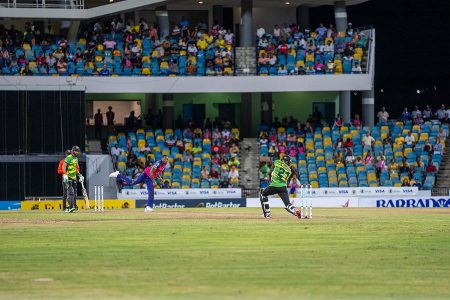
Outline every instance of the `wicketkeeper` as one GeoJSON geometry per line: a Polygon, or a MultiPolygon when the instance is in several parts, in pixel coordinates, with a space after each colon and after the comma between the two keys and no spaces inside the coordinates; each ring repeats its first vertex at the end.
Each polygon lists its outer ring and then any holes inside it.
{"type": "Polygon", "coordinates": [[[271,181],[268,187],[267,187],[261,192],[260,199],[264,218],[270,218],[271,216],[268,196],[278,194],[282,200],[284,204],[287,211],[296,217],[301,218],[301,214],[300,210],[290,203],[289,198],[287,187],[287,183],[294,174],[298,175],[297,170],[291,166],[291,158],[286,154],[281,160],[277,160],[274,162],[273,169],[271,173],[271,181]]]}

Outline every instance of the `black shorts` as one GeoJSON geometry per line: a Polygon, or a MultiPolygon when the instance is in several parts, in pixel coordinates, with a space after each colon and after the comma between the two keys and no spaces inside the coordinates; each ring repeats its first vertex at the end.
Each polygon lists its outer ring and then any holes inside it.
{"type": "Polygon", "coordinates": [[[262,192],[262,196],[266,197],[272,195],[278,194],[286,206],[287,205],[290,203],[289,200],[289,195],[286,187],[279,187],[267,186],[262,192]]]}

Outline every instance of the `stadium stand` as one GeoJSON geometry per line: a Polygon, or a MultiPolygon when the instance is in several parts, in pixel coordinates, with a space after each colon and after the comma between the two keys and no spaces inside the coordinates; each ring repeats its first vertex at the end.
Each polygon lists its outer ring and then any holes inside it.
{"type": "Polygon", "coordinates": [[[151,26],[143,25],[142,20],[140,25],[126,27],[122,30],[111,30],[112,26],[106,30],[100,25],[83,33],[82,37],[73,43],[69,43],[64,37],[47,34],[41,34],[38,29],[33,26],[27,25],[24,33],[13,28],[7,29],[0,24],[0,40],[3,46],[0,51],[0,74],[6,75],[65,76],[200,76],[234,75],[234,35],[220,27],[213,28],[210,33],[204,32],[196,28],[192,30],[181,30],[177,25],[173,28],[170,35],[159,40],[155,29],[151,26]]]}
{"type": "Polygon", "coordinates": [[[350,124],[345,124],[340,127],[318,127],[312,132],[305,131],[304,128],[285,127],[271,128],[263,125],[260,129],[260,181],[262,188],[268,183],[268,168],[275,159],[288,155],[292,156],[292,164],[298,168],[301,184],[311,184],[314,188],[323,187],[360,187],[393,186],[417,186],[421,189],[430,190],[435,185],[437,171],[441,163],[443,151],[450,126],[437,121],[428,121],[421,125],[415,124],[409,120],[405,122],[392,120],[384,124],[379,124],[371,128],[365,126],[360,130],[350,124]]]}
{"type": "Polygon", "coordinates": [[[274,76],[279,75],[303,75],[326,74],[358,74],[362,73],[361,65],[368,42],[368,38],[365,34],[358,31],[349,30],[336,33],[332,26],[327,29],[321,25],[314,32],[307,28],[302,32],[296,24],[290,26],[280,30],[276,25],[273,32],[267,34],[265,30],[257,29],[257,56],[258,74],[274,76]]]}
{"type": "Polygon", "coordinates": [[[177,129],[166,129],[163,133],[162,129],[150,130],[139,129],[135,132],[121,133],[114,135],[110,135],[108,143],[114,165],[122,173],[131,177],[136,177],[141,173],[146,164],[150,165],[166,154],[169,158],[169,165],[163,175],[164,188],[207,188],[238,187],[239,181],[239,132],[239,128],[225,129],[220,133],[217,129],[212,132],[208,129],[203,130],[197,127],[193,130],[186,128],[185,130],[177,129]]]}

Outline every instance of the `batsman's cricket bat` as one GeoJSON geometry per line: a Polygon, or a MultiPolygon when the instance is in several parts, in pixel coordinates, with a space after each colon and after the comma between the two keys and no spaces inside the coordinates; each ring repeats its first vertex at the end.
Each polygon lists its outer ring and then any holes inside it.
{"type": "Polygon", "coordinates": [[[90,208],[90,204],[86,189],[85,190],[84,183],[85,182],[81,182],[82,190],[83,197],[85,201],[86,209],[89,209],[90,208]]]}

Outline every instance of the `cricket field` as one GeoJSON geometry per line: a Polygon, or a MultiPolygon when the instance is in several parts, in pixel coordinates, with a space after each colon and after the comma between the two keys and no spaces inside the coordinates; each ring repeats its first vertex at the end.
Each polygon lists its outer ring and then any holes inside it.
{"type": "Polygon", "coordinates": [[[231,209],[197,208],[193,209],[164,209],[146,215],[141,209],[107,211],[99,213],[84,211],[71,214],[53,211],[20,211],[0,212],[0,299],[284,299],[450,299],[450,209],[314,209],[314,219],[300,221],[281,209],[273,209],[271,220],[262,219],[260,209],[244,208],[231,209]]]}

